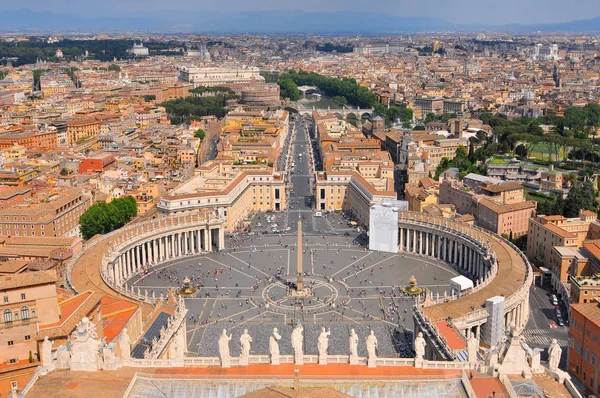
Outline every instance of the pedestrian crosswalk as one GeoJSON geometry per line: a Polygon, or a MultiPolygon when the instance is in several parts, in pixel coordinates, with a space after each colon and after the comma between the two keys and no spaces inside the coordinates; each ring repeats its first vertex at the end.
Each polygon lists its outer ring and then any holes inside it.
{"type": "Polygon", "coordinates": [[[525,330],[522,334],[526,343],[530,344],[537,347],[545,347],[549,346],[553,338],[556,338],[558,343],[562,348],[567,347],[568,343],[567,339],[561,339],[556,337],[556,331],[548,329],[531,329],[525,330]]]}

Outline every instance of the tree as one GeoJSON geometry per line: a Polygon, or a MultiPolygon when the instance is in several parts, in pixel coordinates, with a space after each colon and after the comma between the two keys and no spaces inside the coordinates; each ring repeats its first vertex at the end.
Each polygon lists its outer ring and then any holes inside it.
{"type": "Polygon", "coordinates": [[[539,124],[536,119],[531,119],[531,120],[527,128],[527,133],[532,135],[541,136],[543,135],[543,130],[539,125],[539,124]]]}
{"type": "Polygon", "coordinates": [[[199,128],[194,134],[195,137],[201,140],[204,140],[206,136],[206,134],[204,130],[200,128],[199,128]]]}
{"type": "Polygon", "coordinates": [[[473,140],[469,140],[469,145],[468,158],[471,163],[475,163],[476,160],[475,155],[474,144],[473,140]]]}
{"type": "Polygon", "coordinates": [[[348,101],[347,101],[346,97],[342,96],[336,96],[332,97],[332,100],[339,103],[344,106],[347,105],[348,101]]]}
{"type": "Polygon", "coordinates": [[[84,213],[79,217],[80,227],[83,238],[87,240],[98,234],[103,234],[108,233],[123,226],[130,220],[137,215],[137,204],[135,198],[128,196],[127,197],[115,199],[108,204],[103,202],[94,204],[84,213]]]}
{"type": "Polygon", "coordinates": [[[433,113],[428,113],[425,118],[424,123],[426,124],[434,121],[436,115],[433,113]]]}
{"type": "Polygon", "coordinates": [[[528,154],[527,148],[522,144],[521,144],[517,146],[514,151],[515,155],[522,158],[527,158],[528,154]]]}
{"type": "Polygon", "coordinates": [[[281,78],[278,82],[280,89],[280,96],[284,98],[288,98],[292,101],[296,101],[300,98],[297,84],[290,78],[281,78]]]}
{"type": "Polygon", "coordinates": [[[149,102],[157,100],[156,99],[156,95],[155,95],[149,94],[151,95],[143,95],[142,98],[143,98],[145,102],[149,102]]]}
{"type": "Polygon", "coordinates": [[[579,216],[579,210],[596,210],[596,206],[594,198],[594,189],[590,181],[586,181],[572,187],[568,194],[565,202],[563,215],[568,218],[579,216]]]}
{"type": "Polygon", "coordinates": [[[121,69],[118,65],[114,64],[112,64],[108,66],[107,70],[109,71],[113,71],[120,72],[121,70],[121,69]]]}

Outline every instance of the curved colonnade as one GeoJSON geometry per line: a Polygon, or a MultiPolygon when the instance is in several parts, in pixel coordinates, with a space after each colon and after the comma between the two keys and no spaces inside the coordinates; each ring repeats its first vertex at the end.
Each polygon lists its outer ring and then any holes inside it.
{"type": "Polygon", "coordinates": [[[224,249],[225,218],[212,211],[205,211],[191,215],[184,215],[158,218],[132,225],[94,239],[84,246],[83,250],[68,263],[66,275],[67,283],[77,291],[73,278],[74,268],[81,264],[83,269],[88,264],[99,264],[99,274],[104,284],[112,290],[135,300],[152,304],[160,298],[150,297],[142,292],[127,288],[127,280],[146,269],[174,259],[224,249]],[[101,259],[98,256],[98,246],[102,253],[101,259]]]}
{"type": "MultiPolygon", "coordinates": [[[[467,338],[470,330],[479,339],[480,327],[487,322],[489,314],[484,306],[487,299],[497,296],[504,296],[504,327],[514,322],[519,330],[527,323],[529,311],[528,296],[533,277],[531,267],[523,254],[509,242],[494,234],[476,227],[446,219],[412,212],[399,212],[399,251],[433,257],[449,263],[467,277],[474,281],[474,288],[465,294],[455,297],[432,300],[425,300],[424,308],[419,311],[428,325],[438,321],[451,319],[453,326],[467,338]]],[[[191,215],[162,217],[126,227],[88,242],[82,251],[67,266],[67,281],[73,287],[72,276],[73,269],[81,264],[80,275],[85,267],[101,265],[98,270],[101,279],[94,283],[103,290],[117,292],[135,300],[151,304],[160,299],[156,297],[149,297],[146,293],[127,288],[127,280],[140,272],[142,268],[154,266],[172,259],[223,249],[225,219],[211,210],[191,215]]]]}
{"type": "Polygon", "coordinates": [[[525,327],[529,317],[529,289],[533,280],[532,269],[524,254],[504,238],[483,229],[443,218],[410,212],[399,212],[399,252],[408,252],[437,258],[450,264],[474,282],[474,288],[454,299],[430,300],[421,311],[429,324],[437,321],[451,320],[455,328],[467,339],[470,331],[479,339],[480,328],[488,319],[488,311],[484,308],[486,300],[496,296],[504,296],[504,328],[508,327],[513,322],[518,329],[525,327]]]}

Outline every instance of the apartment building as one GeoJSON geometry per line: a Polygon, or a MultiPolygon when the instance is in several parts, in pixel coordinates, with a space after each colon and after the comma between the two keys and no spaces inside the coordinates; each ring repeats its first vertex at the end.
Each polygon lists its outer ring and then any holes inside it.
{"type": "Polygon", "coordinates": [[[57,277],[55,271],[27,272],[15,275],[0,277],[0,311],[2,315],[0,326],[0,393],[2,397],[6,397],[12,389],[22,388],[27,382],[33,373],[40,360],[36,338],[39,325],[58,322],[61,315],[58,308],[56,285],[57,277]]]}
{"type": "MultiPolygon", "coordinates": [[[[549,264],[557,267],[558,257],[552,257],[552,253],[555,246],[580,247],[582,243],[588,236],[590,225],[595,222],[597,216],[594,212],[581,210],[579,217],[573,218],[566,218],[560,215],[550,215],[552,216],[541,215],[530,219],[528,227],[527,257],[537,265],[549,264]]],[[[560,278],[560,280],[566,280],[566,278],[560,278]]]]}
{"type": "Polygon", "coordinates": [[[27,149],[55,149],[58,145],[58,132],[54,129],[50,130],[34,131],[9,134],[0,135],[0,149],[8,149],[16,145],[22,146],[27,149]]]}
{"type": "Polygon", "coordinates": [[[571,289],[570,293],[570,302],[576,304],[583,304],[592,302],[595,300],[600,299],[600,273],[596,273],[588,276],[571,276],[569,279],[571,289]]]}
{"type": "Polygon", "coordinates": [[[429,177],[421,179],[417,184],[405,184],[405,200],[408,202],[410,211],[423,212],[425,208],[431,205],[437,205],[439,194],[439,183],[429,177]]]}
{"type": "Polygon", "coordinates": [[[494,183],[478,177],[469,173],[462,182],[446,176],[439,189],[439,204],[451,204],[455,206],[457,213],[462,215],[471,214],[475,217],[476,225],[501,235],[504,234],[515,238],[527,233],[529,218],[535,216],[537,202],[529,200],[525,200],[522,185],[511,182],[494,183]]]}
{"type": "Polygon", "coordinates": [[[73,145],[78,143],[82,138],[89,137],[94,137],[98,135],[100,131],[101,122],[95,119],[73,119],[67,121],[66,125],[66,129],[67,139],[68,145],[73,145]]]}
{"type": "Polygon", "coordinates": [[[600,394],[600,344],[599,340],[600,332],[600,302],[597,298],[587,303],[583,303],[571,304],[571,316],[570,316],[568,357],[567,369],[571,376],[577,379],[585,388],[590,395],[596,394],[600,394]]]}
{"type": "Polygon", "coordinates": [[[66,236],[80,236],[79,225],[79,217],[91,206],[91,198],[79,190],[73,189],[63,189],[59,190],[45,190],[29,197],[22,203],[12,207],[0,209],[0,237],[10,237],[43,236],[55,237],[66,236]]]}

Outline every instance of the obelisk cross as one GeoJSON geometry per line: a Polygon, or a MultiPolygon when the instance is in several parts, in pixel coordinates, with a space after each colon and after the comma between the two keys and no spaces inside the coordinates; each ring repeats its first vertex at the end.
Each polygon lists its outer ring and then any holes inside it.
{"type": "Polygon", "coordinates": [[[299,220],[298,223],[297,247],[297,293],[303,292],[303,270],[302,266],[303,266],[302,262],[303,258],[302,243],[302,221],[299,220]]]}

